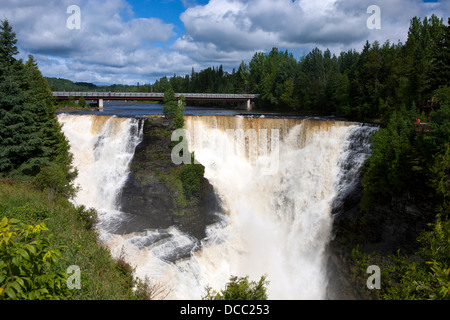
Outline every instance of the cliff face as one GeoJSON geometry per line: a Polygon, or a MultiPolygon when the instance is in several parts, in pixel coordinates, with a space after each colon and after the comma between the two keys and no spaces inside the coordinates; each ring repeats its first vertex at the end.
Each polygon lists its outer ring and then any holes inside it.
{"type": "Polygon", "coordinates": [[[181,230],[201,240],[205,235],[205,227],[214,221],[214,212],[220,211],[220,204],[208,179],[202,178],[200,195],[192,199],[185,199],[179,176],[180,171],[184,165],[175,165],[171,159],[172,144],[171,140],[172,128],[172,121],[159,117],[144,119],[143,139],[136,149],[134,157],[130,167],[130,173],[120,196],[121,210],[133,216],[132,222],[123,224],[118,233],[126,233],[155,228],[167,228],[174,225],[181,230]]]}
{"type": "Polygon", "coordinates": [[[427,224],[433,221],[435,207],[432,200],[433,195],[414,195],[410,193],[405,193],[380,199],[371,204],[365,212],[361,210],[360,205],[363,194],[362,186],[359,184],[352,194],[345,200],[339,212],[336,212],[334,219],[335,242],[346,244],[359,244],[362,250],[368,252],[375,252],[385,255],[396,254],[399,248],[403,254],[414,254],[418,248],[418,244],[416,240],[419,235],[427,226],[427,224]]]}
{"type": "Polygon", "coordinates": [[[351,255],[352,249],[358,246],[362,253],[375,254],[386,257],[392,255],[396,255],[399,250],[401,254],[413,255],[417,252],[419,245],[417,238],[422,231],[426,230],[427,224],[433,221],[434,215],[433,195],[425,192],[418,194],[406,193],[380,199],[374,203],[364,212],[360,207],[363,194],[363,187],[359,182],[353,192],[346,197],[338,208],[334,209],[334,216],[333,230],[334,236],[328,247],[329,257],[328,264],[329,282],[328,286],[331,299],[375,299],[372,291],[367,289],[365,283],[358,282],[353,273],[355,263],[351,255]]]}

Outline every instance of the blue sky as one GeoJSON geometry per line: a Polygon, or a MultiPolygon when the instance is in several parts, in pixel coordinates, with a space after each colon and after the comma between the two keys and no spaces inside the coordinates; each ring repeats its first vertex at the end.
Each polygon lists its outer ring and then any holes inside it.
{"type": "Polygon", "coordinates": [[[415,16],[424,17],[433,14],[446,19],[450,14],[450,0],[269,0],[39,0],[0,0],[0,19],[8,19],[17,35],[20,57],[26,59],[28,54],[33,54],[45,76],[104,84],[122,83],[126,84],[151,83],[163,76],[190,74],[192,67],[198,71],[207,67],[223,65],[224,69],[229,72],[243,61],[248,62],[256,52],[268,52],[274,47],[292,52],[296,58],[316,47],[324,50],[328,48],[334,53],[353,49],[360,50],[366,41],[394,42],[406,40],[410,19],[415,16]],[[366,23],[371,14],[366,13],[369,5],[377,5],[380,9],[381,29],[369,29],[366,23]],[[80,29],[69,29],[66,22],[72,16],[65,11],[73,4],[80,8],[80,29]]]}
{"type": "Polygon", "coordinates": [[[182,12],[186,9],[182,1],[168,0],[163,1],[149,0],[131,0],[127,2],[132,6],[133,10],[134,16],[138,18],[144,18],[153,17],[161,19],[166,22],[174,24],[176,27],[176,31],[181,34],[184,30],[184,26],[181,22],[179,18],[182,12]]]}

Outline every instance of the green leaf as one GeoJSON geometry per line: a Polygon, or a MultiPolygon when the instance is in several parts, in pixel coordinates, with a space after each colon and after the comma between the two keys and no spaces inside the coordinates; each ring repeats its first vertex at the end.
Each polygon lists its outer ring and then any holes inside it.
{"type": "Polygon", "coordinates": [[[4,293],[5,293],[12,299],[16,299],[16,295],[13,289],[9,287],[5,289],[4,288],[4,293]]]}
{"type": "Polygon", "coordinates": [[[27,244],[24,246],[26,250],[27,249],[31,254],[35,255],[36,254],[36,250],[35,246],[30,243],[31,244],[27,244]]]}
{"type": "Polygon", "coordinates": [[[17,252],[19,254],[25,259],[28,260],[30,259],[30,257],[27,251],[23,249],[18,249],[17,252]]]}
{"type": "Polygon", "coordinates": [[[17,291],[15,292],[20,293],[22,290],[20,284],[16,281],[8,283],[9,288],[10,287],[12,287],[17,291]]]}
{"type": "Polygon", "coordinates": [[[21,287],[26,288],[25,284],[22,278],[18,277],[15,277],[16,281],[21,287]]]}
{"type": "Polygon", "coordinates": [[[5,217],[4,216],[0,223],[0,228],[5,228],[8,223],[8,219],[5,217]]]}

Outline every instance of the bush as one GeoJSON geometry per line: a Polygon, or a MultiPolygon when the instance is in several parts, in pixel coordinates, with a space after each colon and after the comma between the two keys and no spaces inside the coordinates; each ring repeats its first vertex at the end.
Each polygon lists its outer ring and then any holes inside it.
{"type": "Polygon", "coordinates": [[[83,205],[79,205],[81,206],[76,207],[76,212],[78,220],[84,223],[86,230],[91,230],[97,221],[97,215],[98,215],[97,211],[93,208],[85,209],[87,208],[83,205]]]}
{"type": "Polygon", "coordinates": [[[185,196],[189,198],[196,197],[200,196],[202,188],[205,169],[203,165],[194,163],[195,159],[193,154],[191,154],[191,164],[185,164],[182,168],[180,173],[180,177],[182,184],[183,192],[185,196]]]}
{"type": "Polygon", "coordinates": [[[60,166],[56,165],[53,165],[42,168],[39,174],[34,178],[34,184],[41,190],[47,193],[48,198],[51,203],[56,197],[61,196],[68,198],[72,198],[75,194],[76,190],[70,182],[66,173],[60,166]]]}
{"type": "Polygon", "coordinates": [[[141,278],[136,278],[135,283],[135,288],[134,295],[136,300],[157,300],[155,299],[161,300],[165,299],[171,291],[169,287],[163,282],[158,281],[154,282],[150,281],[150,279],[146,276],[144,280],[139,279],[141,278]]]}
{"type": "Polygon", "coordinates": [[[67,281],[65,273],[55,272],[50,269],[56,264],[60,255],[59,249],[52,246],[49,240],[49,236],[45,236],[43,232],[48,230],[44,223],[33,226],[25,224],[16,219],[9,219],[5,217],[0,221],[0,299],[5,300],[64,299],[70,296],[70,291],[66,285],[67,281]]]}
{"type": "Polygon", "coordinates": [[[361,294],[368,294],[373,298],[387,300],[450,300],[450,262],[449,258],[450,246],[450,221],[441,219],[440,215],[437,215],[435,223],[432,226],[432,230],[423,232],[417,239],[421,246],[416,256],[409,256],[397,254],[383,257],[361,253],[358,246],[352,250],[352,256],[353,260],[357,266],[352,275],[357,286],[364,287],[367,276],[366,271],[368,266],[373,264],[379,266],[381,270],[381,290],[362,291],[361,294]]]}
{"type": "Polygon", "coordinates": [[[258,282],[253,281],[249,281],[248,276],[242,277],[231,276],[229,281],[226,285],[225,289],[218,293],[214,291],[208,285],[206,288],[206,295],[201,298],[204,300],[267,300],[268,298],[266,291],[266,287],[269,283],[266,279],[266,275],[263,275],[258,282]]]}
{"type": "Polygon", "coordinates": [[[83,96],[81,96],[78,101],[78,105],[79,107],[86,108],[87,106],[86,102],[83,96]]]}
{"type": "Polygon", "coordinates": [[[163,113],[166,118],[174,120],[174,127],[177,129],[184,127],[184,118],[185,100],[183,96],[180,96],[178,101],[175,99],[175,94],[171,88],[165,92],[163,104],[163,113]]]}

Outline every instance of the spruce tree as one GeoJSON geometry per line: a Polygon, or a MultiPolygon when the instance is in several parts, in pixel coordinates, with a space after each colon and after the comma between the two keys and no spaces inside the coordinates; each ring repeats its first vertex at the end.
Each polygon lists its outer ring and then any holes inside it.
{"type": "Polygon", "coordinates": [[[433,58],[433,63],[431,72],[432,82],[432,89],[437,89],[442,86],[450,86],[450,18],[448,18],[447,26],[443,25],[441,34],[435,46],[432,58],[433,58]]]}
{"type": "Polygon", "coordinates": [[[21,61],[14,58],[18,53],[16,45],[17,41],[8,20],[0,22],[0,174],[4,176],[16,167],[16,164],[22,162],[28,152],[29,148],[26,135],[24,131],[27,131],[25,115],[23,112],[23,104],[25,100],[25,94],[21,87],[23,80],[23,66],[21,61]]]}
{"type": "MultiPolygon", "coordinates": [[[[54,176],[66,186],[66,190],[72,190],[70,183],[77,173],[71,167],[72,157],[69,151],[69,145],[55,116],[55,108],[52,94],[45,79],[39,70],[36,62],[31,55],[26,63],[14,57],[19,53],[16,46],[17,40],[13,31],[7,20],[0,22],[0,173],[0,177],[12,176],[19,180],[32,180],[42,172],[45,172],[47,176],[54,176]]],[[[41,173],[40,181],[46,181],[42,175],[41,173]]],[[[40,183],[41,187],[46,187],[40,183]]]]}

